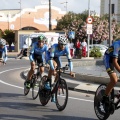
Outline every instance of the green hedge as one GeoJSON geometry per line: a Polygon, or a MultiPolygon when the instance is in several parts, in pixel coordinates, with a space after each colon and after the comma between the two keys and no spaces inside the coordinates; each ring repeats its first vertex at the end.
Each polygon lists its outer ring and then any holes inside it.
{"type": "Polygon", "coordinates": [[[102,53],[101,53],[99,48],[95,47],[94,48],[90,50],[90,57],[102,57],[102,53]]]}

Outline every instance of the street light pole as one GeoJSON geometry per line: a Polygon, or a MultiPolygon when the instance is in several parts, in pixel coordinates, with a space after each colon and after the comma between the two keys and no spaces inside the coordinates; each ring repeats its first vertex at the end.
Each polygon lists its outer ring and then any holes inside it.
{"type": "Polygon", "coordinates": [[[111,46],[112,42],[111,35],[112,37],[111,26],[111,0],[109,0],[109,46],[111,46]]]}
{"type": "Polygon", "coordinates": [[[20,30],[21,28],[21,0],[20,0],[19,4],[20,2],[20,30]]]}
{"type": "MultiPolygon", "coordinates": [[[[90,34],[88,34],[87,45],[88,43],[87,49],[88,57],[89,59],[89,44],[90,38],[90,34]]],[[[88,0],[88,17],[90,17],[90,0],[88,0]]]]}
{"type": "Polygon", "coordinates": [[[51,29],[51,0],[49,0],[49,32],[51,29]]]}

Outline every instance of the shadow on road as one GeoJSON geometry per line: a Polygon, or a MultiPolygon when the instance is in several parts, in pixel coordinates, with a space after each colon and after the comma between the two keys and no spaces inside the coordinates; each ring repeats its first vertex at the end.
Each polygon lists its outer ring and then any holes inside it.
{"type": "Polygon", "coordinates": [[[0,114],[0,119],[5,120],[17,120],[15,119],[20,120],[63,120],[61,119],[68,120],[96,120],[98,119],[88,118],[80,117],[68,116],[64,116],[50,115],[46,115],[38,117],[34,117],[29,115],[30,116],[24,115],[12,115],[0,114]]]}

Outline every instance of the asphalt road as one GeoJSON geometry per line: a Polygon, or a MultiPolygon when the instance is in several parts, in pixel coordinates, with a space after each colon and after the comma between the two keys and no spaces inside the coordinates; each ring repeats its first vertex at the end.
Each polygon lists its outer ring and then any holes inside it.
{"type": "MultiPolygon", "coordinates": [[[[32,100],[31,93],[31,92],[26,96],[24,96],[23,91],[23,86],[24,80],[21,75],[22,71],[29,67],[29,61],[24,60],[20,60],[10,59],[12,60],[8,60],[7,65],[3,66],[0,66],[0,120],[62,120],[60,119],[69,120],[97,120],[97,118],[94,112],[93,102],[94,96],[93,94],[89,94],[72,91],[69,91],[69,98],[67,106],[65,110],[61,112],[57,110],[55,103],[53,103],[49,102],[46,106],[41,106],[41,105],[38,97],[36,100],[32,100]]],[[[109,120],[119,120],[119,111],[116,111],[114,115],[110,116],[109,120]]]]}

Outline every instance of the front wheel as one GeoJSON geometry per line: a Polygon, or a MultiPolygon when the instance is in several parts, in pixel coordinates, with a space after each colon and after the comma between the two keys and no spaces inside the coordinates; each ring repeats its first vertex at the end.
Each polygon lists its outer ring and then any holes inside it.
{"type": "MultiPolygon", "coordinates": [[[[97,89],[95,93],[94,102],[94,110],[97,117],[101,120],[105,120],[110,116],[111,112],[109,111],[110,112],[105,112],[104,107],[102,103],[102,99],[104,94],[105,94],[106,86],[105,84],[101,84],[97,89]]],[[[114,89],[113,89],[109,97],[110,97],[110,101],[114,101],[114,89]]]]}
{"type": "Polygon", "coordinates": [[[57,83],[57,88],[55,96],[56,98],[56,105],[59,111],[60,111],[64,110],[67,104],[68,100],[68,89],[66,81],[63,79],[61,79],[60,82],[57,83]]]}
{"type": "Polygon", "coordinates": [[[49,102],[51,93],[51,90],[46,90],[44,87],[44,85],[47,79],[47,76],[43,76],[41,79],[40,83],[39,92],[39,97],[40,103],[44,106],[49,102]]]}
{"type": "Polygon", "coordinates": [[[33,78],[32,93],[32,97],[34,101],[38,96],[39,92],[39,88],[40,80],[36,79],[38,78],[33,78]]]}
{"type": "Polygon", "coordinates": [[[26,80],[24,83],[24,94],[25,96],[29,93],[30,89],[31,88],[27,88],[26,85],[26,80]]]}

